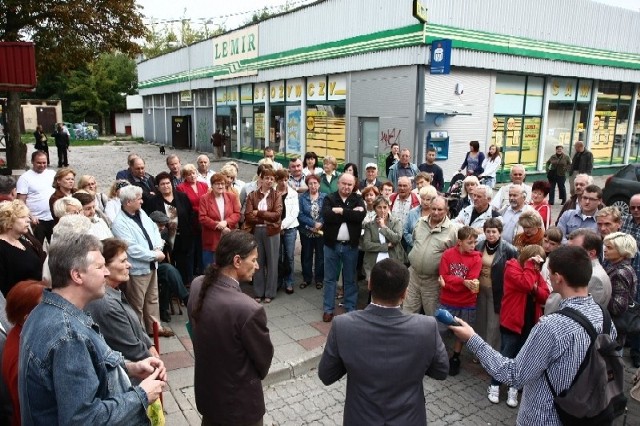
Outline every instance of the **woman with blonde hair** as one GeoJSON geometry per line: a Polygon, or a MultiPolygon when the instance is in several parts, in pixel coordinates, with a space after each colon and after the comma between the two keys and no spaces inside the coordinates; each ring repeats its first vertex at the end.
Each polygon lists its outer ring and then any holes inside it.
{"type": "Polygon", "coordinates": [[[477,177],[473,175],[471,175],[464,178],[461,190],[460,200],[458,202],[455,209],[455,215],[461,211],[468,206],[473,204],[471,194],[476,187],[479,186],[479,181],[477,177]]]}
{"type": "Polygon", "coordinates": [[[105,207],[105,214],[111,222],[113,222],[118,213],[122,210],[122,206],[121,201],[119,197],[119,193],[120,189],[131,184],[125,180],[116,180],[111,186],[108,195],[109,199],[105,207]]]}
{"type": "Polygon", "coordinates": [[[101,212],[105,213],[105,208],[108,201],[108,197],[104,193],[98,192],[97,186],[97,182],[94,176],[88,175],[82,175],[78,181],[78,190],[83,190],[95,197],[95,208],[101,212]]]}
{"type": "MultiPolygon", "coordinates": [[[[234,182],[237,175],[237,171],[235,167],[231,165],[226,165],[221,168],[219,174],[225,177],[226,181],[225,187],[226,191],[233,192],[239,198],[239,190],[235,187],[234,182]]],[[[273,162],[266,162],[266,161],[262,164],[273,164],[273,162]]],[[[270,160],[269,158],[265,160],[270,160]]]]}
{"type": "Polygon", "coordinates": [[[516,235],[513,241],[513,245],[519,250],[529,245],[535,244],[542,247],[544,236],[544,228],[542,219],[538,213],[534,211],[524,211],[520,216],[518,220],[518,225],[524,230],[516,235]]]}
{"type": "Polygon", "coordinates": [[[320,192],[324,193],[328,195],[332,193],[337,191],[338,187],[338,182],[340,174],[336,169],[337,167],[337,161],[335,157],[331,156],[326,156],[323,160],[323,172],[319,175],[320,181],[320,192]]]}
{"type": "Polygon", "coordinates": [[[55,192],[51,196],[49,200],[49,204],[51,212],[54,217],[55,224],[58,220],[55,215],[53,208],[54,203],[59,199],[63,197],[69,197],[76,191],[75,186],[75,178],[76,174],[74,170],[67,167],[59,169],[55,174],[52,186],[55,188],[55,192]]]}
{"type": "MultiPolygon", "coordinates": [[[[616,325],[618,319],[626,312],[628,308],[636,299],[637,285],[637,276],[631,263],[637,252],[637,243],[634,237],[628,234],[620,232],[614,232],[604,237],[604,255],[605,263],[604,267],[611,282],[611,297],[607,307],[616,325]]],[[[616,327],[618,332],[616,340],[623,348],[626,338],[626,329],[616,327]]]]}
{"type": "Polygon", "coordinates": [[[36,239],[30,235],[29,226],[29,208],[21,201],[16,200],[0,203],[0,290],[5,297],[11,288],[20,281],[29,279],[42,280],[42,266],[45,258],[42,247],[36,239]]]}

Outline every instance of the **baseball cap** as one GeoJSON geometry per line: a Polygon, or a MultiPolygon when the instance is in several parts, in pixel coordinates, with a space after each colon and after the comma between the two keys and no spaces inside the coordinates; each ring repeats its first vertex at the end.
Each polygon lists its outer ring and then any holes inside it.
{"type": "Polygon", "coordinates": [[[365,170],[371,168],[375,168],[377,171],[377,164],[370,162],[371,163],[367,163],[365,167],[365,170]]]}
{"type": "Polygon", "coordinates": [[[157,224],[167,224],[169,221],[169,217],[164,213],[160,211],[154,211],[148,216],[157,224]]]}

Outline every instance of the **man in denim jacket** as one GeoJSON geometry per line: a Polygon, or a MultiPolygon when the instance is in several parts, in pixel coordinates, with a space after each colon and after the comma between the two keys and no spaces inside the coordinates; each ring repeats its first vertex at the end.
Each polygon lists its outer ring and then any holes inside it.
{"type": "Polygon", "coordinates": [[[93,320],[81,310],[88,302],[104,297],[106,269],[99,239],[90,235],[81,235],[76,238],[57,242],[50,247],[49,262],[52,278],[52,290],[45,290],[40,304],[31,313],[23,328],[20,348],[19,393],[23,425],[84,424],[135,425],[150,424],[146,412],[148,405],[158,399],[166,380],[166,370],[161,359],[151,357],[135,363],[125,363],[121,354],[110,349],[93,320]],[[132,386],[128,375],[142,380],[139,386],[132,386]]]}

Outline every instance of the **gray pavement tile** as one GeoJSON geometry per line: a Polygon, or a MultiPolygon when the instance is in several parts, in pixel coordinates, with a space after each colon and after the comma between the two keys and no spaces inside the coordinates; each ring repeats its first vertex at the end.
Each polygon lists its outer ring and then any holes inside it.
{"type": "MultiPolygon", "coordinates": [[[[194,367],[187,367],[174,370],[168,372],[168,382],[170,386],[173,391],[179,390],[186,387],[193,386],[194,376],[194,367]]],[[[179,404],[180,402],[174,392],[174,395],[179,404]]]]}
{"type": "Polygon", "coordinates": [[[177,403],[171,391],[167,390],[167,391],[163,392],[163,410],[168,414],[176,412],[181,412],[180,408],[177,403]]]}
{"type": "Polygon", "coordinates": [[[292,343],[276,347],[275,352],[279,358],[279,359],[288,360],[298,357],[307,352],[302,346],[295,342],[292,343]]]}
{"type": "Polygon", "coordinates": [[[323,312],[321,308],[313,308],[313,309],[296,313],[296,315],[302,319],[305,324],[307,324],[321,321],[323,312]]]}
{"type": "Polygon", "coordinates": [[[182,411],[179,411],[171,413],[165,414],[165,424],[173,426],[191,426],[189,422],[185,416],[182,411]]]}
{"type": "Polygon", "coordinates": [[[270,330],[270,335],[271,341],[274,346],[277,346],[292,343],[295,341],[290,336],[283,331],[278,329],[274,330],[270,330]]]}
{"type": "Polygon", "coordinates": [[[316,306],[308,301],[302,298],[299,299],[286,304],[288,310],[294,313],[297,313],[311,310],[316,309],[316,306]]]}
{"type": "Polygon", "coordinates": [[[269,319],[269,324],[271,324],[277,328],[284,330],[306,324],[300,317],[295,314],[289,313],[289,314],[282,316],[269,319]]]}
{"type": "Polygon", "coordinates": [[[178,338],[179,337],[174,336],[169,338],[161,337],[159,338],[160,354],[164,354],[174,352],[183,351],[186,349],[182,343],[178,338]]]}
{"type": "Polygon", "coordinates": [[[276,303],[277,298],[269,304],[263,304],[267,317],[268,322],[275,318],[278,318],[283,316],[290,315],[292,312],[285,303],[277,302],[276,303]]]}
{"type": "Polygon", "coordinates": [[[301,320],[300,325],[293,327],[284,329],[283,332],[288,336],[295,341],[321,335],[321,334],[317,329],[306,324],[301,320]]]}

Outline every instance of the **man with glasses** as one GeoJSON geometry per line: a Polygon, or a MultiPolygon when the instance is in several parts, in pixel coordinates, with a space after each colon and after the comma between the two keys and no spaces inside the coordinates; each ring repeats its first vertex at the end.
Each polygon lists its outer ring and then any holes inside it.
{"type": "Polygon", "coordinates": [[[531,200],[532,188],[528,185],[524,183],[526,176],[526,172],[524,166],[520,164],[516,164],[511,167],[510,173],[511,183],[503,186],[492,200],[491,205],[498,210],[506,209],[509,205],[509,192],[512,187],[517,186],[522,188],[527,205],[531,200]]]}
{"type": "MultiPolygon", "coordinates": [[[[620,231],[629,234],[635,238],[640,250],[640,194],[636,194],[631,197],[629,205],[630,214],[623,218],[620,231]]],[[[630,336],[629,340],[630,346],[630,352],[633,365],[637,368],[640,367],[640,336],[630,336]]],[[[640,281],[640,254],[637,254],[632,261],[632,265],[640,281]]],[[[640,304],[640,294],[636,293],[636,302],[640,304]]]]}
{"type": "Polygon", "coordinates": [[[563,244],[567,241],[566,236],[575,230],[581,228],[591,229],[598,233],[598,226],[595,218],[602,199],[602,189],[596,185],[587,185],[579,200],[579,207],[575,209],[564,212],[558,222],[558,226],[563,232],[563,244]]]}

